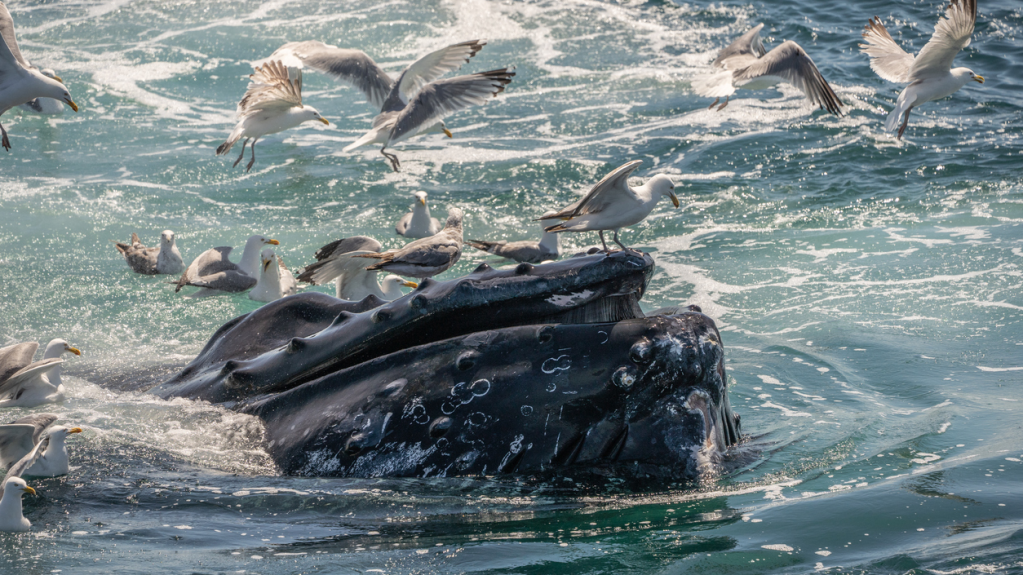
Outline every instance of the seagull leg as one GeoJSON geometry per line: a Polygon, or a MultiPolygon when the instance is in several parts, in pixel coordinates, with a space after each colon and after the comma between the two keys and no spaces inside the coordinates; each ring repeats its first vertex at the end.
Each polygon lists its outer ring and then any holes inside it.
{"type": "Polygon", "coordinates": [[[394,171],[397,172],[399,171],[400,163],[396,155],[385,152],[386,146],[381,149],[381,154],[385,156],[390,162],[394,171]]]}
{"type": "Polygon", "coordinates": [[[730,96],[726,96],[726,98],[725,102],[720,105],[717,109],[719,112],[725,108],[729,102],[730,96]]]}
{"type": "Polygon", "coordinates": [[[250,171],[255,161],[255,146],[258,140],[257,136],[253,141],[250,147],[251,153],[251,159],[246,168],[246,172],[250,171]]]}
{"type": "Polygon", "coordinates": [[[618,237],[618,232],[617,228],[614,232],[614,237],[613,241],[619,245],[624,251],[638,254],[642,253],[637,250],[632,249],[628,247],[621,243],[618,237]]]}
{"type": "Polygon", "coordinates": [[[234,163],[232,167],[235,167],[240,163],[244,156],[245,148],[249,141],[249,138],[246,138],[246,139],[243,143],[242,147],[241,152],[237,159],[234,163]]]}
{"type": "Polygon", "coordinates": [[[604,249],[604,252],[609,254],[610,252],[609,248],[607,247],[603,233],[603,230],[598,230],[599,235],[604,249]]]}
{"type": "Polygon", "coordinates": [[[710,109],[714,108],[715,104],[716,106],[720,100],[720,99],[718,96],[713,103],[709,106],[708,105],[708,109],[710,109]]]}
{"type": "Polygon", "coordinates": [[[5,150],[9,151],[11,149],[11,145],[6,131],[0,123],[0,133],[2,133],[2,146],[5,150]]]}
{"type": "Polygon", "coordinates": [[[897,136],[897,140],[901,140],[902,136],[908,125],[908,120],[910,113],[914,106],[910,106],[906,111],[904,116],[904,120],[898,131],[897,136]]]}

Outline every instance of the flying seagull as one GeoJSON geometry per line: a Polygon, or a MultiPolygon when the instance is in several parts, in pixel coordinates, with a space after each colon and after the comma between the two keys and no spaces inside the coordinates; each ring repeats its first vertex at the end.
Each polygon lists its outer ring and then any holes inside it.
{"type": "Polygon", "coordinates": [[[249,76],[250,82],[237,110],[239,121],[226,141],[217,148],[216,155],[226,155],[238,140],[244,137],[242,150],[232,167],[236,166],[243,158],[246,144],[252,139],[251,150],[252,157],[245,170],[250,171],[255,161],[254,148],[260,137],[296,127],[305,122],[314,120],[330,125],[315,108],[303,105],[301,91],[302,81],[301,70],[294,70],[294,73],[279,61],[270,61],[256,67],[254,73],[249,76]]]}
{"type": "Polygon", "coordinates": [[[841,115],[840,108],[843,104],[823,77],[807,53],[794,41],[787,40],[767,53],[758,34],[765,24],[761,23],[741,36],[719,53],[712,65],[722,71],[693,80],[693,89],[702,96],[716,98],[710,107],[717,105],[721,96],[727,99],[716,110],[722,110],[728,103],[730,96],[735,93],[736,88],[755,90],[770,88],[782,82],[790,83],[802,91],[812,103],[836,115],[841,115]]]}
{"type": "Polygon", "coordinates": [[[462,228],[463,211],[457,208],[449,208],[446,226],[438,233],[432,236],[414,241],[401,248],[378,253],[362,254],[354,257],[379,259],[380,261],[365,268],[371,271],[382,270],[405,276],[420,278],[428,278],[444,272],[456,263],[460,257],[463,243],[462,228]]]}
{"type": "MultiPolygon", "coordinates": [[[[31,101],[40,97],[52,98],[67,103],[76,113],[78,109],[63,83],[56,78],[47,77],[25,59],[21,53],[16,40],[12,16],[4,4],[0,2],[0,70],[0,116],[11,108],[31,101]]],[[[0,122],[0,145],[9,151],[11,146],[7,133],[0,122]]]]}
{"type": "Polygon", "coordinates": [[[136,233],[132,233],[130,244],[115,242],[116,249],[120,252],[134,272],[147,275],[168,274],[178,274],[183,272],[185,268],[181,254],[175,244],[175,233],[170,230],[164,230],[161,235],[160,247],[145,247],[136,233]]]}
{"type": "Polygon", "coordinates": [[[319,249],[315,254],[316,262],[306,267],[298,277],[299,281],[320,285],[336,280],[336,298],[359,302],[370,294],[386,301],[390,301],[402,297],[401,287],[418,288],[418,283],[407,281],[394,274],[386,275],[378,284],[378,272],[366,270],[366,260],[356,257],[363,254],[378,253],[382,251],[382,245],[375,239],[365,236],[355,236],[335,241],[319,249]]]}
{"type": "Polygon", "coordinates": [[[970,44],[975,25],[977,10],[976,0],[951,0],[943,18],[939,19],[932,37],[915,57],[907,53],[895,42],[877,16],[870,20],[864,29],[863,37],[867,44],[860,44],[861,51],[869,56],[871,68],[883,79],[898,83],[909,84],[900,94],[895,107],[886,119],[885,128],[888,133],[897,130],[897,140],[901,138],[907,127],[910,113],[915,106],[951,95],[971,81],[983,84],[985,79],[966,67],[951,68],[955,56],[970,44]]]}
{"type": "Polygon", "coordinates": [[[614,230],[614,241],[625,250],[629,249],[618,240],[618,232],[621,228],[633,225],[645,219],[651,212],[661,197],[669,197],[677,209],[680,204],[674,192],[674,185],[670,178],[662,174],[655,175],[643,185],[635,188],[628,185],[628,176],[641,164],[642,160],[633,160],[617,168],[602,179],[580,200],[557,212],[545,214],[542,219],[562,219],[562,223],[545,228],[547,232],[581,231],[598,231],[605,252],[609,252],[603,234],[605,230],[614,230]]]}

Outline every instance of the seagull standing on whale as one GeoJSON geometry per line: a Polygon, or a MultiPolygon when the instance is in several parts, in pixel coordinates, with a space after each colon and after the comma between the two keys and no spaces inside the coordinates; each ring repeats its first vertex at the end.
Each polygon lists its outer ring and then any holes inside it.
{"type": "Polygon", "coordinates": [[[725,107],[737,88],[756,90],[770,88],[782,82],[790,83],[802,91],[811,102],[835,115],[841,115],[840,108],[843,104],[819,71],[807,53],[794,41],[785,41],[769,52],[764,48],[759,33],[765,24],[761,23],[741,36],[719,53],[713,64],[720,72],[695,79],[691,85],[700,96],[716,98],[709,108],[718,104],[721,96],[727,99],[717,108],[718,112],[725,107]]]}
{"type": "Polygon", "coordinates": [[[866,26],[862,35],[867,44],[860,44],[861,51],[869,56],[871,68],[882,78],[892,82],[909,84],[901,93],[894,108],[886,119],[885,128],[889,133],[897,130],[897,139],[901,139],[907,127],[910,113],[916,106],[951,95],[973,80],[983,85],[985,79],[966,67],[951,68],[955,56],[970,44],[975,25],[977,10],[976,0],[951,0],[943,18],[939,19],[931,38],[915,57],[907,53],[896,43],[878,17],[871,19],[866,26]]]}

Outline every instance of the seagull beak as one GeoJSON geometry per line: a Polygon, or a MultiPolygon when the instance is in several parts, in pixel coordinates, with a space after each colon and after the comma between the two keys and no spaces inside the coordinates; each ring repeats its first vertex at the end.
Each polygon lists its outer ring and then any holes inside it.
{"type": "Polygon", "coordinates": [[[318,119],[325,125],[330,125],[328,120],[325,120],[327,119],[321,117],[321,118],[318,119]]]}
{"type": "Polygon", "coordinates": [[[421,198],[419,201],[422,205],[426,206],[426,200],[425,198],[421,198]]]}
{"type": "Polygon", "coordinates": [[[83,429],[79,427],[76,427],[69,430],[68,429],[68,434],[81,433],[83,432],[83,429]]]}
{"type": "Polygon", "coordinates": [[[278,240],[274,239],[271,239],[267,241],[268,244],[273,245],[280,245],[280,243],[278,240]]]}
{"type": "Polygon", "coordinates": [[[65,82],[58,76],[55,75],[51,78],[63,84],[65,82]]]}
{"type": "Polygon", "coordinates": [[[673,190],[671,190],[670,192],[669,190],[669,195],[676,209],[677,208],[681,205],[678,199],[673,190]]]}
{"type": "Polygon", "coordinates": [[[66,351],[75,355],[80,356],[81,356],[81,352],[79,349],[72,347],[66,347],[66,351]]]}
{"type": "Polygon", "coordinates": [[[265,272],[268,268],[271,262],[271,260],[263,260],[263,269],[265,272]]]}
{"type": "Polygon", "coordinates": [[[453,135],[451,131],[450,131],[445,127],[446,128],[442,128],[443,133],[449,138],[453,138],[453,135]]]}
{"type": "Polygon", "coordinates": [[[26,485],[23,489],[24,493],[27,493],[34,496],[36,495],[36,491],[31,487],[26,485]]]}
{"type": "Polygon", "coordinates": [[[985,80],[984,77],[983,77],[979,75],[975,75],[972,79],[981,84],[984,84],[985,80]]]}
{"type": "Polygon", "coordinates": [[[78,112],[79,109],[75,102],[69,98],[65,98],[65,102],[74,110],[72,111],[78,112]]]}
{"type": "Polygon", "coordinates": [[[418,284],[415,282],[407,281],[403,281],[402,284],[403,286],[413,288],[418,288],[418,284]]]}

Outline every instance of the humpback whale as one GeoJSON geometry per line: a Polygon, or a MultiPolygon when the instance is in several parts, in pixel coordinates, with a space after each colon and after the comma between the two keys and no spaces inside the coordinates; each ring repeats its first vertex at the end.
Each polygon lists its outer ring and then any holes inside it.
{"type": "Polygon", "coordinates": [[[495,270],[484,264],[466,276],[446,281],[425,280],[411,293],[389,303],[372,296],[353,303],[319,293],[305,293],[284,298],[224,324],[190,365],[151,391],[164,398],[181,397],[204,400],[259,417],[265,424],[268,451],[283,473],[318,476],[373,477],[482,476],[509,474],[539,478],[557,476],[684,481],[694,479],[740,439],[739,420],[729,405],[722,339],[712,319],[695,308],[669,308],[645,317],[638,305],[655,267],[650,255],[620,251],[605,255],[583,255],[551,263],[495,270]]]}

